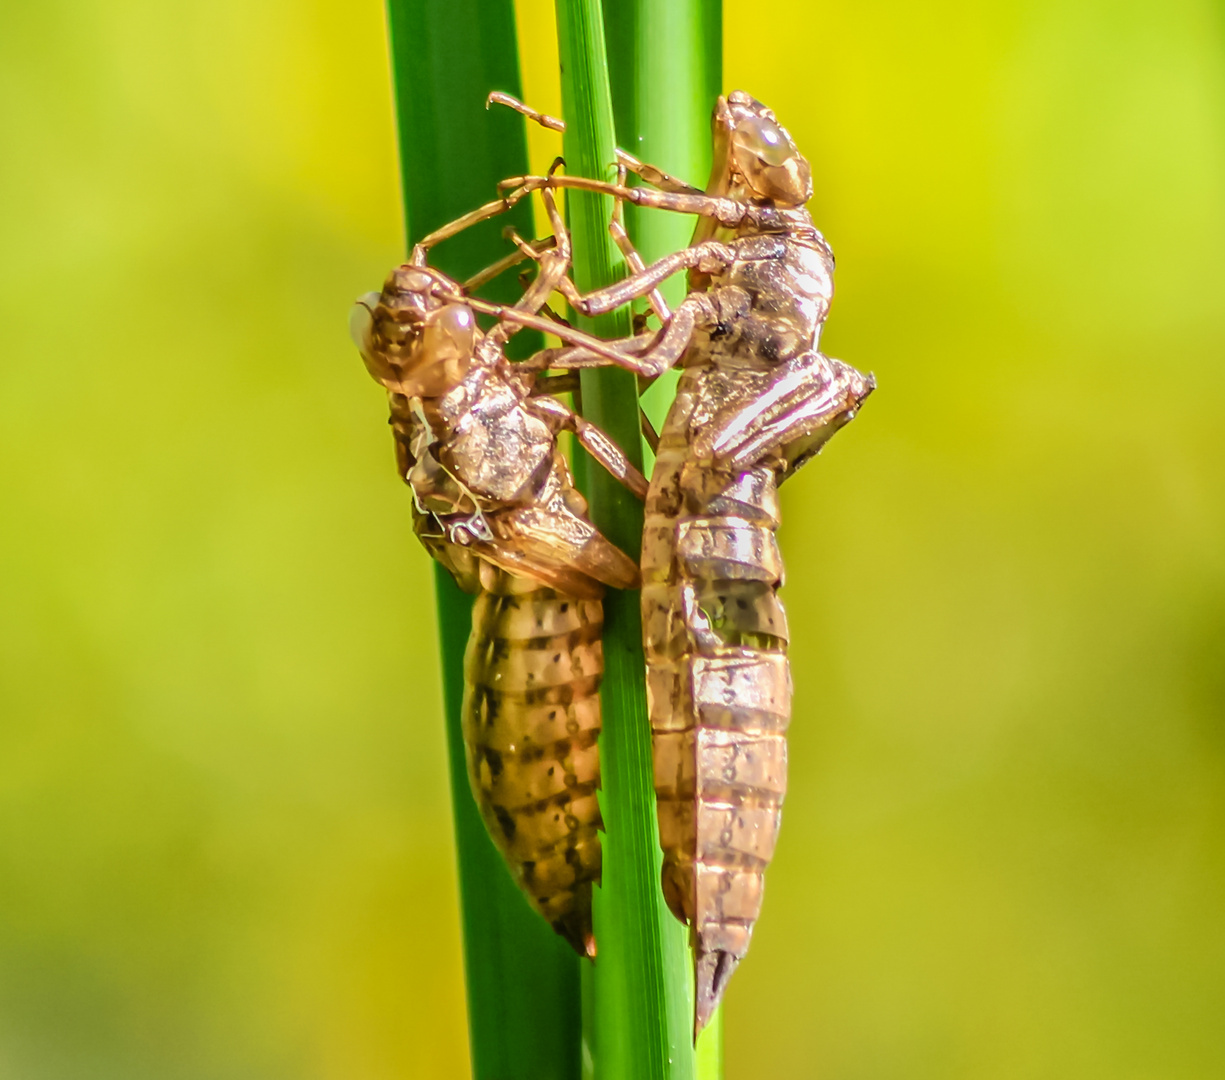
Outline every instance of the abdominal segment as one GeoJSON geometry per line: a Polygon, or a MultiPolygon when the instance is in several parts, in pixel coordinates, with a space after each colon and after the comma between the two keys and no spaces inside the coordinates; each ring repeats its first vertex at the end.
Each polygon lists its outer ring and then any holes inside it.
{"type": "Polygon", "coordinates": [[[603,670],[601,601],[564,596],[536,581],[485,566],[481,575],[484,588],[475,602],[465,664],[464,734],[471,787],[489,832],[530,904],[582,955],[595,955],[591,921],[591,889],[600,879],[598,734],[602,725],[598,689],[603,670]]]}
{"type": "Polygon", "coordinates": [[[643,554],[643,612],[659,826],[664,858],[662,886],[670,909],[691,928],[696,970],[696,1031],[706,1024],[746,948],[761,907],[764,871],[774,852],[786,782],[786,729],[790,714],[791,682],[786,652],[787,622],[776,592],[782,573],[775,536],[777,525],[776,467],[772,464],[735,472],[697,465],[687,458],[689,443],[681,423],[664,432],[648,498],[643,554]]]}

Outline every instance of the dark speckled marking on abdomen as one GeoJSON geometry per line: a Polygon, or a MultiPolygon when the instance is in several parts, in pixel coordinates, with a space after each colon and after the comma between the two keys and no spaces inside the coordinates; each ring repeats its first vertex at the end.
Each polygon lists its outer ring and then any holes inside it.
{"type": "Polygon", "coordinates": [[[591,887],[600,880],[598,737],[601,723],[598,689],[602,673],[602,602],[564,596],[533,581],[498,571],[474,605],[472,630],[465,658],[464,735],[472,790],[491,835],[528,900],[580,954],[591,954],[591,887]]]}

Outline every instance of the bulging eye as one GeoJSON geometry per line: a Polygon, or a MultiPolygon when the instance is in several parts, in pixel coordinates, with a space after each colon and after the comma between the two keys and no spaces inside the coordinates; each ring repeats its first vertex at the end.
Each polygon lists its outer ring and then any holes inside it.
{"type": "Polygon", "coordinates": [[[427,317],[419,348],[422,354],[432,362],[447,363],[470,358],[473,351],[475,338],[475,322],[471,310],[460,304],[452,304],[433,312],[427,317]]]}
{"type": "Polygon", "coordinates": [[[737,126],[735,136],[738,145],[756,156],[764,163],[771,166],[781,166],[797,152],[778,124],[765,117],[752,117],[741,121],[737,126]]]}
{"type": "Polygon", "coordinates": [[[764,115],[746,116],[737,123],[732,136],[732,151],[735,164],[750,189],[759,197],[772,200],[777,204],[790,207],[802,206],[811,196],[811,174],[809,165],[780,126],[764,115]]]}
{"type": "Polygon", "coordinates": [[[470,368],[476,346],[477,328],[472,311],[463,304],[454,303],[432,311],[425,319],[423,328],[413,353],[412,375],[418,387],[418,392],[428,396],[443,395],[464,380],[470,368]]]}

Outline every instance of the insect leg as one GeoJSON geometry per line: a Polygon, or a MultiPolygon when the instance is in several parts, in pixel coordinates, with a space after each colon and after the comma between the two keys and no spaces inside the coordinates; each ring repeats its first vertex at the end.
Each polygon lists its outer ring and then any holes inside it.
{"type": "MultiPolygon", "coordinates": [[[[606,365],[609,361],[605,353],[581,346],[565,346],[560,348],[541,350],[518,364],[532,367],[540,371],[553,369],[570,371],[606,365]]],[[[659,332],[650,332],[625,338],[609,340],[601,343],[621,353],[637,356],[646,351],[657,336],[659,332]]]]}
{"type": "Polygon", "coordinates": [[[496,216],[509,210],[523,196],[517,191],[500,199],[487,203],[441,227],[420,240],[414,245],[409,264],[418,267],[425,267],[427,251],[439,243],[480,222],[496,216]]]}
{"type": "Polygon", "coordinates": [[[537,111],[511,95],[500,91],[493,91],[488,96],[486,102],[486,108],[495,103],[504,105],[518,112],[528,119],[548,129],[559,133],[565,131],[565,123],[558,118],[537,111]]]}
{"type": "MultiPolygon", "coordinates": [[[[657,167],[641,161],[619,147],[616,151],[618,166],[636,174],[648,183],[665,191],[689,194],[702,194],[701,190],[676,179],[657,167]]],[[[495,102],[511,108],[537,124],[555,132],[563,132],[567,129],[564,120],[539,112],[505,92],[494,91],[487,98],[486,107],[495,102]]]]}
{"type": "MultiPolygon", "coordinates": [[[[644,261],[632,242],[624,226],[624,205],[622,200],[616,198],[608,231],[627,262],[633,277],[642,274],[646,268],[644,261]]],[[[671,315],[670,309],[658,288],[652,288],[646,295],[650,307],[662,324],[667,322],[671,315]]],[[[626,177],[626,166],[620,165],[618,171],[617,184],[624,185],[626,177]]]]}
{"type": "Polygon", "coordinates": [[[640,424],[642,434],[653,454],[658,454],[660,441],[660,437],[650,420],[645,411],[639,408],[640,424]]]}
{"type": "Polygon", "coordinates": [[[499,189],[512,189],[507,198],[513,202],[521,198],[528,192],[546,187],[559,187],[586,190],[621,198],[637,205],[714,218],[724,227],[733,228],[745,221],[765,214],[770,208],[760,208],[731,199],[710,196],[697,192],[679,192],[661,191],[646,187],[631,187],[578,176],[519,176],[500,181],[499,189]]]}
{"type": "Polygon", "coordinates": [[[673,177],[657,167],[643,162],[622,149],[617,148],[617,162],[619,166],[637,175],[647,183],[665,192],[700,196],[705,194],[702,190],[673,177]]]}
{"type": "Polygon", "coordinates": [[[697,269],[702,273],[713,274],[726,269],[735,259],[735,254],[729,246],[721,242],[711,240],[669,255],[614,284],[585,295],[567,295],[567,299],[575,309],[588,316],[600,315],[640,297],[649,295],[657,285],[679,271],[697,269]]]}
{"type": "MultiPolygon", "coordinates": [[[[515,310],[535,314],[545,307],[549,298],[565,278],[572,251],[569,233],[559,212],[552,192],[542,188],[541,197],[554,231],[554,247],[540,254],[537,249],[523,241],[512,230],[511,237],[525,256],[535,258],[539,263],[540,268],[536,278],[514,306],[515,310]]],[[[502,346],[520,327],[503,319],[488,335],[498,348],[502,346]]],[[[558,158],[553,167],[558,167],[561,162],[558,158]]]]}
{"type": "MultiPolygon", "coordinates": [[[[718,320],[708,294],[694,293],[689,295],[664,326],[643,344],[643,336],[622,340],[614,358],[610,356],[608,346],[617,346],[616,342],[601,343],[601,348],[580,347],[568,349],[546,350],[540,361],[557,370],[598,366],[610,360],[641,375],[653,378],[670,369],[685,352],[696,326],[718,320]]],[[[565,340],[569,331],[554,329],[553,333],[565,340]]]]}
{"type": "Polygon", "coordinates": [[[543,253],[553,248],[556,243],[555,238],[549,236],[526,245],[531,251],[526,250],[522,247],[488,266],[463,282],[462,287],[465,292],[474,291],[503,273],[525,261],[537,261],[543,253]]]}
{"type": "Polygon", "coordinates": [[[434,295],[443,300],[462,303],[477,312],[490,315],[500,320],[550,334],[571,345],[580,346],[582,361],[575,363],[567,363],[566,367],[580,367],[611,363],[643,376],[654,377],[668,369],[662,354],[649,360],[639,358],[631,352],[618,350],[615,345],[571,327],[564,326],[544,317],[526,312],[513,307],[495,304],[458,294],[439,290],[434,295]]]}
{"type": "Polygon", "coordinates": [[[639,499],[645,499],[648,486],[646,479],[609,437],[598,427],[570,410],[562,403],[551,397],[531,398],[531,408],[559,428],[573,432],[582,446],[616,479],[625,486],[639,499]]]}
{"type": "Polygon", "coordinates": [[[568,393],[573,393],[580,388],[578,372],[569,372],[562,375],[536,377],[530,391],[530,396],[553,395],[568,393]]]}

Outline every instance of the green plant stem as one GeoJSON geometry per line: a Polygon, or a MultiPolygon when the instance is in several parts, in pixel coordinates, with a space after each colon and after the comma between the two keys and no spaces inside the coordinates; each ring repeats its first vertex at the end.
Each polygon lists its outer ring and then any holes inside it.
{"type": "MultiPolygon", "coordinates": [[[[609,45],[609,66],[617,131],[621,144],[643,159],[696,186],[704,186],[711,168],[711,113],[717,96],[722,92],[722,0],[626,0],[605,10],[605,24],[609,45]]],[[[691,216],[627,206],[627,227],[634,244],[647,263],[688,246],[695,222],[691,216]]],[[[721,1014],[717,1012],[698,1039],[696,1068],[698,1080],[718,1080],[722,1075],[721,1014]]],[[[675,394],[677,372],[670,372],[658,379],[641,401],[644,409],[659,429],[675,394]]],[[[687,931],[666,911],[661,932],[666,950],[690,964],[687,931]]],[[[687,285],[683,275],[675,275],[661,286],[666,299],[675,307],[683,299],[687,285]]]]}
{"type": "MultiPolygon", "coordinates": [[[[605,18],[615,119],[619,142],[634,154],[697,187],[705,187],[711,164],[711,115],[716,98],[722,91],[722,0],[625,0],[607,8],[605,18]]],[[[691,216],[626,205],[626,225],[635,246],[647,264],[689,245],[695,221],[691,216]]],[[[671,371],[658,379],[642,399],[644,409],[658,429],[675,393],[677,374],[671,371]]],[[[673,307],[679,304],[686,292],[685,275],[675,275],[661,285],[661,292],[673,307]]]]}
{"type": "MultiPolygon", "coordinates": [[[[595,897],[595,927],[599,951],[594,972],[595,1074],[601,1080],[691,1080],[694,1074],[690,1032],[687,958],[680,958],[664,930],[668,916],[659,886],[660,856],[654,799],[650,733],[646,707],[638,593],[610,593],[605,602],[603,728],[600,746],[604,824],[602,884],[595,897]]],[[[557,0],[557,14],[567,168],[575,174],[612,178],[615,142],[600,0],[557,0]]],[[[622,261],[607,232],[612,206],[608,198],[572,191],[567,203],[575,253],[574,277],[582,292],[607,284],[621,275],[622,261]]],[[[636,381],[629,373],[611,368],[582,373],[584,413],[613,437],[638,463],[641,459],[636,381]]],[[[626,552],[641,550],[642,506],[600,470],[591,469],[588,488],[593,521],[626,552]]],[[[586,326],[606,338],[630,333],[629,312],[622,310],[586,326]]]]}
{"type": "MultiPolygon", "coordinates": [[[[580,1075],[580,1014],[579,961],[523,899],[488,836],[469,789],[460,721],[464,650],[470,627],[471,602],[440,567],[435,566],[461,906],[472,1069],[475,1080],[577,1080],[580,1075]]],[[[521,119],[508,110],[485,111],[485,96],[494,88],[518,95],[520,85],[511,0],[387,0],[406,219],[410,235],[419,236],[490,199],[498,178],[527,172],[526,139],[521,119]]],[[[461,279],[507,252],[499,231],[510,221],[525,235],[531,235],[530,209],[525,202],[507,217],[464,232],[440,246],[433,255],[440,269],[461,279]]],[[[513,302],[516,291],[513,275],[484,290],[492,298],[513,302]]],[[[514,341],[520,349],[539,348],[539,338],[521,332],[514,341]]],[[[405,700],[411,700],[413,659],[406,659],[405,700]]]]}

